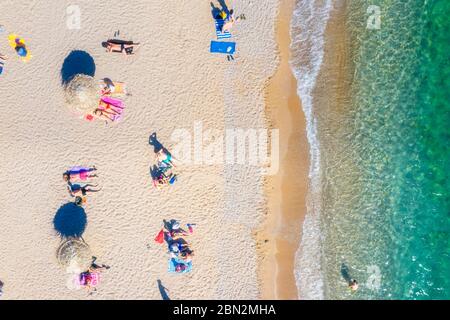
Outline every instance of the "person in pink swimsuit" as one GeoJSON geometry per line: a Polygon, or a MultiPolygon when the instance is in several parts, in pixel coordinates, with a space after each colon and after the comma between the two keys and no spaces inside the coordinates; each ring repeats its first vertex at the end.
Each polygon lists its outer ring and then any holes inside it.
{"type": "Polygon", "coordinates": [[[77,166],[71,168],[64,173],[63,176],[64,181],[68,182],[73,181],[82,180],[80,181],[85,181],[89,178],[93,178],[98,176],[96,174],[91,172],[98,170],[94,167],[96,166],[90,167],[85,167],[77,166]]]}

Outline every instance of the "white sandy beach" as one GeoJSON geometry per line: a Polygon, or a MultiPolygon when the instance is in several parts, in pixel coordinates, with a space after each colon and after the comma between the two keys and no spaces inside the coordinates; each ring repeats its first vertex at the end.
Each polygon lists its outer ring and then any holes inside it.
{"type": "Polygon", "coordinates": [[[3,299],[161,299],[156,282],[160,279],[173,299],[254,299],[262,297],[257,272],[257,252],[253,234],[265,216],[264,178],[257,167],[191,164],[178,166],[179,180],[168,188],[159,191],[151,185],[149,168],[155,161],[153,149],[148,143],[149,134],[156,132],[159,139],[170,151],[172,131],[184,128],[192,132],[195,121],[202,121],[203,129],[248,128],[266,128],[264,87],[277,68],[277,52],[274,32],[278,5],[277,0],[231,1],[236,13],[245,13],[247,19],[234,27],[232,40],[238,43],[234,62],[228,62],[224,56],[209,53],[209,43],[215,36],[209,1],[196,0],[164,1],[76,1],[81,10],[81,29],[68,30],[66,9],[73,1],[50,0],[20,1],[2,0],[0,23],[6,30],[0,34],[0,52],[9,56],[0,79],[1,128],[0,193],[0,279],[5,283],[3,299]],[[53,227],[53,218],[59,207],[71,200],[61,174],[73,165],[96,165],[102,192],[90,194],[85,207],[88,223],[83,237],[100,263],[108,264],[112,268],[102,273],[102,280],[97,292],[90,296],[83,290],[69,290],[66,285],[67,275],[54,256],[60,240],[53,227]],[[127,97],[124,119],[119,124],[107,125],[102,121],[88,122],[81,119],[67,108],[64,102],[60,73],[64,60],[72,50],[84,50],[95,59],[95,79],[108,78],[125,82],[132,96],[127,97]],[[190,240],[195,253],[192,272],[183,276],[167,273],[167,249],[153,241],[164,219],[179,219],[185,223],[197,223],[190,240]],[[106,53],[100,43],[112,37],[118,29],[122,38],[143,44],[135,56],[106,53]],[[16,33],[25,38],[33,56],[28,63],[22,63],[8,45],[8,33],[16,33]]]}

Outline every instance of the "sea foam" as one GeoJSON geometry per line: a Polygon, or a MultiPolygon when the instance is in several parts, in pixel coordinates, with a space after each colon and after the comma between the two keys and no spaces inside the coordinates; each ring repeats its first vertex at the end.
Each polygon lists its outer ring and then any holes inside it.
{"type": "Polygon", "coordinates": [[[301,243],[296,254],[295,275],[300,298],[305,299],[324,299],[324,285],[321,259],[321,232],[320,228],[321,194],[320,147],[317,137],[317,123],[314,116],[313,103],[313,92],[322,63],[324,54],[324,39],[326,27],[333,5],[331,0],[324,1],[297,1],[293,14],[291,25],[291,46],[292,56],[290,64],[298,83],[297,92],[301,100],[302,107],[305,115],[307,127],[307,136],[310,148],[309,190],[307,197],[307,212],[304,223],[301,243]]]}

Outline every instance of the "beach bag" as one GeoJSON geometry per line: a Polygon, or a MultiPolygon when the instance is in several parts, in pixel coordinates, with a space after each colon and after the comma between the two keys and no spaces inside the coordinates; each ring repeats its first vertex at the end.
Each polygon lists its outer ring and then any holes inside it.
{"type": "Polygon", "coordinates": [[[157,235],[154,240],[158,243],[161,244],[164,242],[164,232],[162,228],[159,233],[157,235]]]}

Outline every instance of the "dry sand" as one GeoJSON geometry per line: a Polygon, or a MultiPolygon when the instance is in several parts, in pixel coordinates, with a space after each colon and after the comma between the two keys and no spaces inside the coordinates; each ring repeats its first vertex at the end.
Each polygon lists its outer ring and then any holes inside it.
{"type": "Polygon", "coordinates": [[[202,121],[203,129],[246,128],[266,128],[263,86],[276,69],[277,53],[274,33],[277,10],[277,0],[232,1],[237,14],[246,13],[247,20],[234,27],[232,40],[237,42],[236,62],[228,62],[224,56],[209,54],[209,41],[215,37],[209,2],[199,0],[161,1],[77,1],[81,11],[81,29],[68,30],[66,8],[74,2],[61,0],[41,1],[3,0],[0,22],[7,30],[0,34],[0,52],[10,55],[0,79],[1,122],[0,141],[2,147],[0,185],[0,209],[2,229],[0,235],[0,279],[5,283],[3,299],[161,299],[156,282],[160,278],[172,299],[251,299],[261,297],[257,271],[256,245],[252,236],[266,213],[263,177],[254,166],[179,165],[179,182],[164,191],[152,188],[148,169],[154,162],[153,150],[148,144],[149,135],[156,131],[160,140],[170,151],[172,131],[185,128],[192,132],[195,121],[202,121]],[[61,177],[64,170],[73,165],[97,165],[102,191],[89,196],[86,211],[88,223],[83,237],[101,262],[111,265],[111,269],[105,272],[97,292],[89,297],[84,290],[69,290],[66,286],[67,273],[56,263],[55,252],[61,240],[53,229],[53,218],[58,208],[70,200],[61,177]],[[97,80],[104,77],[126,82],[132,96],[126,98],[125,118],[117,125],[82,121],[64,106],[60,72],[64,59],[73,50],[85,50],[95,59],[97,80]],[[167,249],[152,241],[165,218],[198,224],[190,241],[195,252],[193,272],[182,276],[167,273],[167,249]],[[121,38],[139,41],[142,45],[137,55],[129,57],[106,53],[100,44],[118,31],[121,38]],[[6,37],[11,31],[25,38],[34,58],[26,64],[22,63],[8,46],[6,37]]]}

